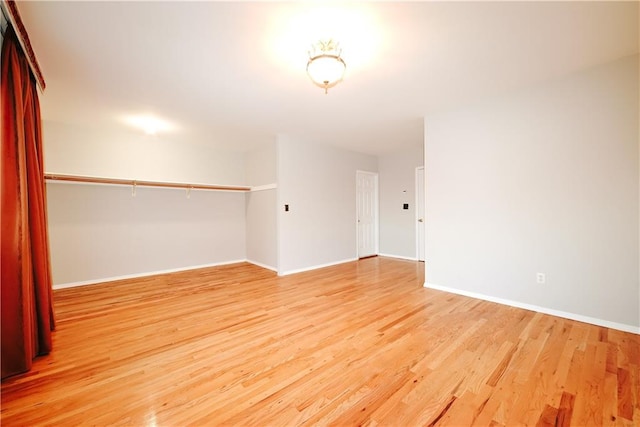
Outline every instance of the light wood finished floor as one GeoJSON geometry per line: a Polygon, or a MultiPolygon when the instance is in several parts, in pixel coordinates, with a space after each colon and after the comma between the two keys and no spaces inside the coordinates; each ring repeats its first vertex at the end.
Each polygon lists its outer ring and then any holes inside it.
{"type": "Polygon", "coordinates": [[[58,324],[52,355],[39,359],[30,373],[2,383],[1,425],[174,425],[359,425],[430,426],[599,425],[640,426],[640,336],[423,288],[423,264],[378,257],[283,278],[247,263],[57,291],[55,296],[58,324]]]}

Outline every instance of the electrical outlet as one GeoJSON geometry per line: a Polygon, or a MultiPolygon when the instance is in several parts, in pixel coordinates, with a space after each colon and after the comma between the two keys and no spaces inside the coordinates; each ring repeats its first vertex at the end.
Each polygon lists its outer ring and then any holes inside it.
{"type": "Polygon", "coordinates": [[[545,284],[546,282],[546,277],[545,273],[537,273],[536,276],[536,282],[539,284],[545,284]]]}

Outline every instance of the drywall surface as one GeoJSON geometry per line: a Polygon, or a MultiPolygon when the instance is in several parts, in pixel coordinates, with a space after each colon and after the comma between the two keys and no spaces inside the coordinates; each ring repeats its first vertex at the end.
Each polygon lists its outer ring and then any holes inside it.
{"type": "Polygon", "coordinates": [[[640,326],[639,287],[639,142],[638,59],[635,55],[523,91],[453,111],[425,116],[426,229],[426,281],[430,284],[548,308],[635,327],[640,326]],[[547,283],[537,284],[536,273],[545,273],[547,283]]]}
{"type": "Polygon", "coordinates": [[[413,148],[386,154],[379,156],[379,182],[380,252],[382,254],[412,259],[416,259],[416,243],[415,168],[424,164],[423,147],[422,144],[413,148]],[[408,204],[408,209],[403,209],[404,203],[408,204]]]}
{"type": "Polygon", "coordinates": [[[129,187],[79,184],[49,183],[47,187],[48,213],[52,269],[54,286],[78,282],[87,282],[116,277],[241,260],[245,260],[245,193],[193,190],[188,199],[184,190],[137,187],[135,198],[129,187]]]}
{"type": "Polygon", "coordinates": [[[230,185],[245,185],[245,167],[244,154],[240,152],[220,151],[209,147],[205,144],[185,143],[185,138],[178,135],[146,135],[140,132],[128,131],[115,132],[76,127],[61,123],[46,121],[43,126],[46,172],[54,173],[140,180],[162,181],[230,185]]]}
{"type": "Polygon", "coordinates": [[[356,237],[356,170],[378,172],[377,157],[348,151],[327,145],[314,144],[305,140],[284,135],[279,135],[277,148],[278,156],[278,194],[279,274],[350,260],[357,258],[356,237]],[[285,213],[284,204],[289,205],[289,211],[285,213]]]}
{"type": "MultiPolygon", "coordinates": [[[[251,192],[246,194],[246,240],[247,260],[270,269],[277,270],[278,263],[277,252],[277,241],[278,237],[277,226],[277,188],[271,188],[251,192]]],[[[262,147],[247,152],[245,159],[247,184],[253,187],[271,186],[277,183],[277,166],[276,144],[275,139],[272,144],[267,144],[262,147]]]]}
{"type": "Polygon", "coordinates": [[[269,190],[255,191],[246,194],[246,242],[247,260],[273,270],[277,270],[278,263],[277,256],[277,189],[267,189],[269,190]]]}
{"type": "Polygon", "coordinates": [[[250,186],[262,186],[276,183],[277,179],[277,170],[276,141],[270,144],[266,144],[259,148],[247,152],[245,156],[246,178],[246,184],[250,186]]]}

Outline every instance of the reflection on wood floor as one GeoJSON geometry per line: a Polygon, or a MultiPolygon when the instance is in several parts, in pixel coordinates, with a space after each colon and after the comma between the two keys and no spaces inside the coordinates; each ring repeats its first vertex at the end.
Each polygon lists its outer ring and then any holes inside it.
{"type": "Polygon", "coordinates": [[[58,323],[52,354],[37,360],[32,371],[2,383],[2,425],[275,425],[280,426],[305,424],[427,426],[552,425],[640,425],[640,336],[423,288],[423,263],[377,257],[285,277],[246,263],[55,291],[55,306],[58,323]]]}

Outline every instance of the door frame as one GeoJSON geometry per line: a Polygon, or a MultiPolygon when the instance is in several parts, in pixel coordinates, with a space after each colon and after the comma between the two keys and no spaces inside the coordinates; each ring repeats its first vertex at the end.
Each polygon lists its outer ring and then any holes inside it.
{"type": "Polygon", "coordinates": [[[424,173],[424,166],[415,167],[415,207],[416,205],[415,214],[415,229],[416,251],[416,260],[421,261],[420,258],[419,219],[419,212],[420,196],[418,191],[419,187],[419,180],[418,176],[419,170],[422,170],[423,178],[422,187],[423,191],[422,198],[423,204],[422,208],[423,212],[423,225],[424,229],[422,245],[423,253],[426,258],[426,223],[425,219],[426,209],[426,177],[424,173]]]}
{"type": "Polygon", "coordinates": [[[361,170],[356,170],[355,181],[356,186],[355,191],[355,226],[356,240],[356,258],[361,259],[359,251],[360,246],[359,243],[359,234],[358,211],[358,178],[359,174],[374,175],[374,188],[375,186],[374,195],[374,239],[375,253],[372,255],[368,255],[363,258],[379,255],[379,173],[361,170]]]}

